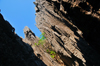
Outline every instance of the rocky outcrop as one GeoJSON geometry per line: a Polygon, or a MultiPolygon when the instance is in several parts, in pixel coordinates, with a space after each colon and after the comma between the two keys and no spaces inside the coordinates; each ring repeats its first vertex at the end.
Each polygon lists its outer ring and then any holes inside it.
{"type": "Polygon", "coordinates": [[[24,39],[21,38],[16,34],[14,32],[15,29],[12,27],[8,21],[4,20],[2,15],[0,13],[0,66],[47,66],[37,57],[36,57],[33,50],[29,44],[22,41],[24,39]]]}
{"type": "Polygon", "coordinates": [[[47,49],[50,49],[51,45],[45,40],[45,43],[42,45],[35,45],[35,43],[38,43],[39,39],[40,38],[36,37],[34,33],[26,26],[24,29],[25,39],[23,41],[29,44],[30,44],[34,51],[34,54],[40,59],[48,66],[64,66],[64,64],[59,64],[55,59],[51,57],[49,53],[47,53],[47,49]]]}
{"type": "MultiPolygon", "coordinates": [[[[67,66],[99,66],[100,64],[100,47],[99,49],[100,43],[100,30],[99,32],[100,26],[99,28],[100,22],[99,20],[100,18],[99,10],[100,6],[99,1],[91,0],[57,0],[35,0],[37,1],[33,3],[36,5],[36,20],[37,26],[40,30],[40,31],[45,33],[45,37],[46,37],[49,43],[53,47],[51,48],[57,52],[55,53],[58,53],[61,59],[64,63],[67,66]]],[[[57,66],[56,64],[55,66],[57,66]]]]}
{"type": "Polygon", "coordinates": [[[27,43],[32,46],[32,44],[37,43],[39,38],[38,38],[26,25],[24,29],[25,39],[23,41],[27,43]]]}

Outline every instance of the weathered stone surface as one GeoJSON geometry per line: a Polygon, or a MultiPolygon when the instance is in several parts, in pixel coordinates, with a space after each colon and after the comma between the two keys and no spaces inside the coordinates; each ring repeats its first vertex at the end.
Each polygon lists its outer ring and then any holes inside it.
{"type": "Polygon", "coordinates": [[[97,11],[98,11],[99,6],[100,7],[98,3],[93,0],[91,3],[90,0],[56,0],[36,0],[35,4],[38,9],[38,12],[36,12],[36,20],[37,26],[40,30],[41,32],[45,32],[45,36],[50,44],[52,45],[53,50],[55,50],[59,55],[60,53],[60,57],[65,64],[67,66],[99,66],[100,64],[100,45],[100,31],[99,31],[100,29],[99,24],[100,26],[99,16],[100,16],[97,11]],[[96,7],[95,5],[97,4],[98,4],[96,7]]]}
{"type": "Polygon", "coordinates": [[[37,35],[36,37],[35,35],[26,25],[24,29],[25,39],[23,41],[31,45],[35,43],[37,43],[38,39],[37,35]],[[30,41],[29,42],[29,40],[30,40],[30,41]]]}
{"type": "Polygon", "coordinates": [[[10,24],[9,22],[4,20],[2,15],[1,14],[0,12],[0,66],[47,66],[37,57],[36,57],[34,53],[32,52],[34,52],[32,48],[29,44],[23,42],[22,39],[23,38],[21,38],[16,34],[14,33],[14,29],[10,24]]]}
{"type": "MultiPolygon", "coordinates": [[[[35,34],[26,26],[24,29],[25,37],[24,41],[27,43],[31,43],[31,45],[34,51],[34,54],[39,58],[48,66],[61,66],[61,64],[57,63],[57,61],[55,59],[51,58],[50,54],[47,53],[47,50],[49,46],[50,48],[49,44],[50,45],[46,40],[45,42],[42,47],[42,45],[35,45],[35,43],[38,43],[39,38],[38,37],[36,38],[35,34]],[[46,48],[47,48],[47,49],[46,50],[46,48]]],[[[62,64],[62,66],[63,66],[63,65],[62,64]]]]}

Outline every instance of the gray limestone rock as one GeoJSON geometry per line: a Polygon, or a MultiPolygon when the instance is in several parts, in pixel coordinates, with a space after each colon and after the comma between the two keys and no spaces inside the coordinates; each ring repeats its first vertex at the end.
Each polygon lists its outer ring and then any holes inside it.
{"type": "MultiPolygon", "coordinates": [[[[67,66],[99,66],[100,64],[100,54],[99,49],[100,51],[99,45],[100,47],[100,41],[97,41],[96,38],[99,40],[100,38],[99,36],[100,32],[99,30],[99,26],[98,26],[100,22],[96,20],[96,17],[91,17],[92,15],[91,13],[89,17],[87,13],[86,15],[86,12],[90,12],[92,9],[92,5],[89,4],[91,3],[85,0],[36,0],[36,3],[39,4],[35,6],[39,9],[39,12],[36,12],[36,21],[37,25],[36,25],[39,29],[40,31],[45,33],[45,37],[46,37],[48,41],[51,45],[54,51],[55,50],[59,55],[60,53],[60,57],[65,64],[67,66]],[[93,29],[99,32],[99,33],[94,33],[96,32],[90,31],[93,29]],[[98,27],[94,27],[94,23],[96,26],[98,27]],[[92,22],[95,21],[96,23],[92,22]],[[90,20],[92,19],[93,21],[90,20]],[[92,37],[93,35],[94,37],[92,37]],[[95,39],[93,38],[95,37],[95,39]]],[[[97,14],[96,16],[98,16],[97,14]]]]}

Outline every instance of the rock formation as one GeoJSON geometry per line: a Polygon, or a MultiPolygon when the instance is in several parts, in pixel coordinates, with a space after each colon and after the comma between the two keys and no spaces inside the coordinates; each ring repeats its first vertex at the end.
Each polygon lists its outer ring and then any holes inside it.
{"type": "MultiPolygon", "coordinates": [[[[46,36],[47,40],[52,47],[53,50],[57,53],[58,53],[61,59],[64,63],[67,66],[99,66],[100,64],[100,47],[99,49],[100,43],[100,20],[100,8],[100,1],[98,0],[97,1],[93,0],[92,1],[90,0],[35,0],[37,1],[33,3],[36,5],[36,20],[37,26],[40,30],[40,31],[45,33],[45,38],[46,36]]],[[[56,66],[58,65],[53,65],[56,66]]]]}
{"type": "Polygon", "coordinates": [[[36,13],[36,21],[37,25],[36,25],[43,34],[44,32],[45,39],[42,39],[38,37],[26,26],[24,29],[25,39],[20,38],[14,31],[16,30],[10,25],[10,24],[8,21],[4,20],[3,16],[0,13],[0,58],[1,56],[0,62],[0,66],[100,66],[100,47],[99,49],[100,43],[100,20],[100,1],[98,0],[94,1],[96,0],[35,0],[37,1],[33,3],[37,6],[35,7],[36,13]],[[43,45],[42,43],[43,41],[43,45]]]}
{"type": "Polygon", "coordinates": [[[3,19],[3,17],[0,13],[0,66],[46,66],[39,58],[35,56],[34,52],[30,45],[28,43],[24,43],[22,40],[24,39],[21,38],[16,34],[14,32],[15,29],[11,26],[9,22],[3,19]]]}
{"type": "Polygon", "coordinates": [[[35,45],[35,42],[36,44],[39,40],[39,38],[35,36],[35,34],[26,26],[24,29],[25,39],[23,41],[29,44],[30,44],[34,51],[34,54],[39,58],[48,66],[61,66],[61,64],[59,64],[56,60],[55,62],[55,58],[54,60],[50,55],[50,54],[47,53],[47,49],[50,49],[50,45],[46,40],[45,43],[42,45],[35,45]]]}

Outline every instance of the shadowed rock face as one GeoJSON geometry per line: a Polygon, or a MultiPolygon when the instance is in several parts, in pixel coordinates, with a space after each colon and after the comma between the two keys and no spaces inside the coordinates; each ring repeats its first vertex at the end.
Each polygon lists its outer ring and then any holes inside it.
{"type": "Polygon", "coordinates": [[[96,1],[93,0],[92,1],[88,0],[87,1],[85,0],[35,0],[37,1],[33,3],[36,5],[36,20],[37,26],[40,30],[40,31],[45,33],[45,36],[50,44],[52,45],[53,50],[54,50],[59,54],[61,55],[61,58],[65,64],[65,65],[72,66],[99,66],[100,64],[100,47],[99,49],[100,43],[100,26],[99,28],[100,22],[100,15],[99,10],[100,6],[99,5],[99,0],[98,2],[97,0],[95,4],[94,2],[96,1]],[[97,3],[98,5],[96,5],[97,3]]]}
{"type": "Polygon", "coordinates": [[[0,66],[47,66],[37,57],[36,57],[34,53],[32,52],[34,52],[30,45],[26,43],[25,44],[22,40],[22,38],[21,38],[16,34],[14,33],[14,29],[10,24],[9,22],[4,20],[2,15],[0,13],[0,66]]]}

